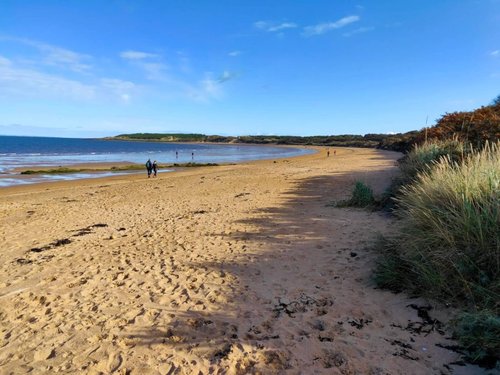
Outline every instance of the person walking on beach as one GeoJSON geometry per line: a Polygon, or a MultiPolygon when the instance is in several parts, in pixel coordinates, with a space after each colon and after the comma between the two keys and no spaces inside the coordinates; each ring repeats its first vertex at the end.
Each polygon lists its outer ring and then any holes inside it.
{"type": "Polygon", "coordinates": [[[154,177],[158,176],[157,175],[158,167],[157,161],[155,160],[152,165],[153,173],[154,173],[154,177]]]}
{"type": "Polygon", "coordinates": [[[331,156],[330,155],[330,151],[328,149],[327,151],[327,157],[331,156]]]}
{"type": "Polygon", "coordinates": [[[150,159],[148,159],[146,163],[146,166],[148,178],[150,178],[152,172],[153,166],[153,164],[152,164],[150,159]]]}

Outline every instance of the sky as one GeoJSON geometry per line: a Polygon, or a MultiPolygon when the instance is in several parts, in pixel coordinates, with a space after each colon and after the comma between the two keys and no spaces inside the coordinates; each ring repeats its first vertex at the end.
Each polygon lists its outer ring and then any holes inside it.
{"type": "Polygon", "coordinates": [[[406,132],[433,125],[444,113],[472,109],[488,104],[500,94],[500,0],[238,0],[172,0],[168,1],[96,0],[0,0],[0,134],[71,137],[98,137],[137,132],[174,132],[228,135],[326,135],[406,132]]]}

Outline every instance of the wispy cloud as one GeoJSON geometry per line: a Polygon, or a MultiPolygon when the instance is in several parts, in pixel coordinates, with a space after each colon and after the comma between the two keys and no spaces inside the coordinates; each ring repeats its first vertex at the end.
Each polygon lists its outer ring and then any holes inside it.
{"type": "Polygon", "coordinates": [[[258,21],[254,23],[254,27],[261,30],[268,32],[273,32],[284,31],[282,30],[297,28],[298,26],[297,24],[292,22],[276,23],[265,21],[258,21]]]}
{"type": "Polygon", "coordinates": [[[238,50],[235,50],[230,52],[229,51],[228,56],[232,57],[236,57],[241,55],[242,53],[242,52],[238,50]]]}
{"type": "Polygon", "coordinates": [[[348,16],[340,19],[334,22],[321,23],[316,25],[304,27],[304,36],[311,36],[320,35],[336,29],[339,29],[360,20],[360,16],[353,15],[352,16],[348,16]]]}
{"type": "Polygon", "coordinates": [[[352,31],[341,34],[345,37],[349,37],[358,34],[369,32],[374,30],[376,28],[372,27],[361,27],[352,31]]]}
{"type": "Polygon", "coordinates": [[[123,51],[120,53],[120,57],[127,60],[141,60],[159,57],[157,56],[159,55],[146,52],[130,50],[126,50],[128,51],[123,51]]]}
{"type": "Polygon", "coordinates": [[[50,96],[59,96],[67,98],[88,100],[96,97],[96,88],[90,85],[74,80],[51,74],[44,73],[33,69],[21,68],[5,57],[0,57],[0,94],[27,96],[41,96],[45,97],[50,96]]]}
{"type": "Polygon", "coordinates": [[[225,70],[220,76],[217,80],[218,83],[223,83],[233,79],[237,77],[239,75],[235,73],[225,70]]]}
{"type": "Polygon", "coordinates": [[[87,63],[91,58],[90,56],[82,54],[77,53],[69,50],[54,46],[42,44],[38,44],[37,47],[42,51],[46,53],[46,56],[44,60],[45,63],[51,65],[69,69],[76,72],[86,72],[91,69],[91,65],[87,63]]]}
{"type": "Polygon", "coordinates": [[[128,102],[131,100],[133,93],[137,89],[137,85],[129,81],[122,80],[113,78],[102,78],[100,81],[100,85],[111,92],[124,102],[128,102]]]}
{"type": "Polygon", "coordinates": [[[13,37],[8,37],[2,36],[0,40],[17,43],[32,47],[42,54],[38,63],[54,66],[80,73],[88,72],[92,67],[90,64],[92,57],[86,54],[78,53],[68,49],[37,41],[29,39],[13,37]]]}
{"type": "Polygon", "coordinates": [[[494,57],[496,57],[500,55],[500,50],[495,50],[491,52],[490,55],[494,57]]]}
{"type": "Polygon", "coordinates": [[[166,71],[168,70],[168,66],[165,63],[161,62],[161,56],[154,54],[146,52],[132,50],[128,50],[120,53],[120,57],[125,60],[128,61],[135,66],[138,67],[145,72],[146,79],[154,81],[162,81],[167,79],[166,71]]]}
{"type": "Polygon", "coordinates": [[[184,52],[180,51],[177,52],[178,64],[179,68],[181,72],[186,74],[192,72],[191,60],[190,59],[184,52]]]}
{"type": "Polygon", "coordinates": [[[103,99],[112,100],[118,100],[124,102],[129,102],[134,94],[138,91],[138,86],[131,82],[113,78],[104,78],[96,79],[85,76],[85,80],[71,79],[57,74],[44,72],[32,67],[23,67],[18,63],[0,55],[0,96],[5,95],[9,96],[24,97],[59,98],[80,101],[99,100],[103,99]]]}
{"type": "Polygon", "coordinates": [[[149,80],[156,81],[160,81],[165,80],[167,76],[166,73],[168,67],[166,64],[158,62],[147,62],[139,64],[141,68],[145,71],[146,75],[146,78],[149,80]]]}
{"type": "Polygon", "coordinates": [[[31,47],[40,52],[35,59],[32,55],[15,58],[0,54],[0,97],[21,98],[38,98],[77,101],[117,101],[123,103],[128,103],[145,94],[166,98],[181,98],[198,102],[207,102],[224,97],[223,83],[238,77],[236,73],[226,70],[219,75],[208,72],[198,73],[192,71],[189,58],[184,53],[178,52],[169,66],[164,62],[163,55],[130,49],[119,53],[118,64],[128,64],[142,71],[145,81],[139,84],[130,80],[99,74],[100,69],[94,69],[88,62],[96,61],[93,57],[45,43],[25,39],[0,37],[0,41],[18,43],[31,47]],[[69,70],[86,74],[71,74],[69,70]],[[47,65],[58,67],[58,69],[51,68],[47,65]]]}
{"type": "Polygon", "coordinates": [[[225,94],[224,87],[224,83],[235,78],[239,75],[229,71],[224,71],[217,77],[211,72],[206,72],[201,80],[193,84],[183,81],[172,82],[173,86],[179,94],[193,101],[205,103],[215,100],[219,100],[223,98],[225,94]]]}

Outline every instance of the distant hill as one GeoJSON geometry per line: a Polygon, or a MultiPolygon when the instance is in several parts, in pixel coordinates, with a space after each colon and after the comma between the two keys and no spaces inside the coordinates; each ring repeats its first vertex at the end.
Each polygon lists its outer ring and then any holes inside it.
{"type": "Polygon", "coordinates": [[[458,112],[448,113],[441,117],[434,126],[405,133],[393,134],[340,135],[316,136],[308,136],[302,137],[296,136],[260,135],[236,136],[227,136],[196,134],[170,133],[145,133],[123,134],[106,139],[169,142],[200,142],[223,143],[266,144],[291,145],[306,145],[340,147],[359,147],[378,148],[402,152],[408,152],[413,145],[432,139],[443,139],[456,138],[462,141],[471,143],[478,148],[487,141],[494,141],[500,139],[500,95],[491,104],[469,112],[458,112]]]}
{"type": "Polygon", "coordinates": [[[295,145],[310,145],[338,147],[342,146],[347,147],[363,147],[374,148],[379,147],[382,142],[390,136],[386,134],[347,135],[309,136],[304,137],[296,136],[260,135],[236,136],[225,136],[215,135],[171,133],[136,133],[132,134],[123,134],[106,139],[119,140],[127,140],[167,142],[199,142],[222,143],[262,144],[295,145]]]}
{"type": "Polygon", "coordinates": [[[112,137],[106,139],[123,140],[134,140],[147,141],[170,142],[203,142],[206,136],[202,134],[195,134],[173,133],[134,133],[130,134],[123,134],[112,137]]]}

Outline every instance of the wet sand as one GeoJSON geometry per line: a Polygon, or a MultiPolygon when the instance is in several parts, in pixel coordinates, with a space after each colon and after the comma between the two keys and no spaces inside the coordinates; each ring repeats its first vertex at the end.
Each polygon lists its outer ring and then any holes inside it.
{"type": "Polygon", "coordinates": [[[147,179],[145,174],[4,188],[0,190],[0,238],[3,244],[0,256],[0,373],[167,374],[445,374],[483,373],[476,367],[451,365],[461,356],[441,346],[453,345],[445,326],[426,320],[423,311],[445,323],[451,312],[405,296],[375,289],[370,277],[376,255],[370,248],[379,233],[388,233],[395,222],[379,212],[328,206],[333,200],[347,199],[356,180],[365,181],[380,195],[396,172],[395,161],[401,154],[370,149],[344,149],[326,156],[326,148],[316,154],[292,158],[185,170],[147,179]]]}

